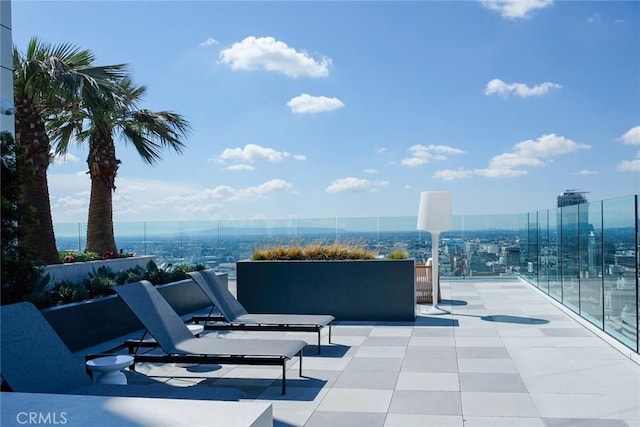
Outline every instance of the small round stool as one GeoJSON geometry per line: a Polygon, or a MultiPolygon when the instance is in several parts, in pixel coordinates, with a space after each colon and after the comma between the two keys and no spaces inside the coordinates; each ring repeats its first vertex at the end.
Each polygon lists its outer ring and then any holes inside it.
{"type": "Polygon", "coordinates": [[[127,381],[125,374],[121,371],[132,364],[134,360],[133,356],[123,355],[117,355],[115,356],[107,356],[101,357],[87,361],[86,365],[93,373],[94,383],[126,385],[127,381]]]}

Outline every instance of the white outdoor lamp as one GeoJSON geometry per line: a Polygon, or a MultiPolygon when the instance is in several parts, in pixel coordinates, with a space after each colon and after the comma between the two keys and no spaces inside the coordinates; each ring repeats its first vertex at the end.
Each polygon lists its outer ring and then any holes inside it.
{"type": "Polygon", "coordinates": [[[421,193],[417,222],[417,230],[430,231],[432,243],[432,289],[433,300],[432,307],[426,310],[423,314],[447,314],[449,312],[438,307],[438,302],[439,292],[438,288],[439,266],[438,258],[439,236],[442,231],[449,230],[453,227],[453,221],[451,197],[451,193],[443,191],[426,191],[421,193]]]}

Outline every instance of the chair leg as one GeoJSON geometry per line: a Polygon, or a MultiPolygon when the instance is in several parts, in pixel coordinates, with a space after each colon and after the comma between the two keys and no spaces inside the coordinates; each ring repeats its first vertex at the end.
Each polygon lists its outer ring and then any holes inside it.
{"type": "Polygon", "coordinates": [[[282,361],[282,395],[285,395],[286,393],[286,358],[283,358],[282,361]]]}

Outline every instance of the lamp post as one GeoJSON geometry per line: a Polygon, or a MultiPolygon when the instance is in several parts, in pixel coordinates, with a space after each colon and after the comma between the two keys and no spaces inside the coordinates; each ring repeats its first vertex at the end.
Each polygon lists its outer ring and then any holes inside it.
{"type": "Polygon", "coordinates": [[[417,222],[417,230],[430,231],[432,243],[432,292],[433,298],[432,307],[423,312],[425,314],[447,314],[449,312],[438,307],[439,288],[438,290],[439,265],[438,258],[439,236],[442,231],[449,230],[453,227],[451,196],[450,192],[440,191],[426,191],[421,193],[417,222]]]}

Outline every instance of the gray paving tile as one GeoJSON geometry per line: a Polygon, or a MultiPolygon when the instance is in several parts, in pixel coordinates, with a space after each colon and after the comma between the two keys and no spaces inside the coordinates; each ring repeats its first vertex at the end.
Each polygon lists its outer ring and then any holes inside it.
{"type": "Polygon", "coordinates": [[[469,358],[478,359],[488,358],[493,359],[508,359],[511,357],[509,353],[505,348],[501,347],[457,347],[457,356],[461,359],[469,358]]]}
{"type": "Polygon", "coordinates": [[[368,336],[372,330],[373,326],[362,327],[358,326],[348,326],[339,324],[332,327],[332,337],[337,336],[335,337],[342,336],[368,336]]]}
{"type": "Polygon", "coordinates": [[[435,391],[460,391],[460,382],[459,375],[455,373],[412,372],[406,371],[401,371],[397,379],[396,390],[412,390],[435,391]]]}
{"type": "Polygon", "coordinates": [[[464,419],[464,427],[545,427],[544,421],[540,418],[534,417],[474,417],[466,416],[464,419]]]}
{"type": "Polygon", "coordinates": [[[372,413],[348,412],[315,411],[304,426],[306,427],[325,427],[329,426],[336,427],[384,427],[385,419],[386,414],[372,413]]]}
{"type": "Polygon", "coordinates": [[[463,417],[461,416],[433,415],[419,414],[388,414],[384,426],[387,427],[423,427],[427,426],[442,427],[463,427],[464,425],[463,417]]]}
{"type": "Polygon", "coordinates": [[[604,418],[603,415],[609,416],[614,415],[610,404],[603,395],[597,394],[583,394],[578,390],[573,393],[531,393],[531,398],[535,403],[541,416],[547,418],[604,418]]]}
{"type": "Polygon", "coordinates": [[[413,329],[413,325],[409,326],[377,326],[370,332],[369,336],[374,337],[407,337],[411,336],[413,329]]]}
{"type": "Polygon", "coordinates": [[[459,372],[473,372],[514,373],[518,371],[512,359],[458,359],[458,366],[459,372]]]}
{"type": "Polygon", "coordinates": [[[406,346],[361,346],[353,358],[358,358],[362,357],[369,358],[400,358],[404,357],[406,350],[406,346]]]}
{"type": "Polygon", "coordinates": [[[390,402],[393,394],[393,390],[346,389],[338,388],[331,388],[327,393],[316,411],[360,412],[386,413],[388,411],[390,402]]]}
{"type": "Polygon", "coordinates": [[[399,337],[377,336],[369,336],[363,341],[362,345],[365,346],[407,346],[409,342],[410,338],[408,337],[399,337]]]}
{"type": "Polygon", "coordinates": [[[460,393],[456,392],[440,391],[410,391],[398,390],[394,392],[388,412],[398,414],[419,414],[442,415],[462,415],[462,406],[460,398],[460,393]]]}
{"type": "Polygon", "coordinates": [[[344,371],[358,370],[359,371],[386,372],[399,372],[402,365],[403,359],[401,358],[371,358],[361,357],[359,358],[354,358],[348,363],[344,369],[344,371]]]}
{"type": "Polygon", "coordinates": [[[435,346],[431,347],[425,346],[421,346],[413,347],[407,347],[405,357],[408,358],[431,359],[440,358],[444,358],[449,359],[457,357],[457,350],[455,346],[435,346]]]}
{"type": "Polygon", "coordinates": [[[398,378],[399,372],[383,372],[361,371],[344,371],[336,381],[335,380],[334,386],[338,388],[380,389],[385,390],[391,390],[395,388],[398,378]]]}
{"type": "Polygon", "coordinates": [[[544,426],[547,427],[577,427],[575,426],[584,427],[630,427],[629,424],[621,420],[611,419],[602,419],[580,418],[543,418],[544,426]]]}
{"type": "Polygon", "coordinates": [[[545,336],[554,337],[591,337],[595,336],[590,332],[582,327],[574,327],[572,328],[540,328],[540,330],[545,336]]]}
{"type": "Polygon", "coordinates": [[[454,328],[443,328],[423,327],[415,326],[412,331],[412,337],[454,337],[454,328]]]}
{"type": "Polygon", "coordinates": [[[521,417],[528,418],[540,416],[533,401],[529,395],[525,393],[508,393],[486,392],[462,392],[461,395],[464,414],[468,416],[491,417],[521,417]]]}
{"type": "Polygon", "coordinates": [[[458,373],[458,359],[454,358],[431,358],[413,357],[411,358],[405,357],[401,369],[402,371],[417,372],[428,372],[451,373],[458,373]]]}
{"type": "Polygon", "coordinates": [[[460,383],[460,390],[464,392],[500,392],[527,393],[527,389],[522,379],[518,373],[459,373],[460,383]]]}

